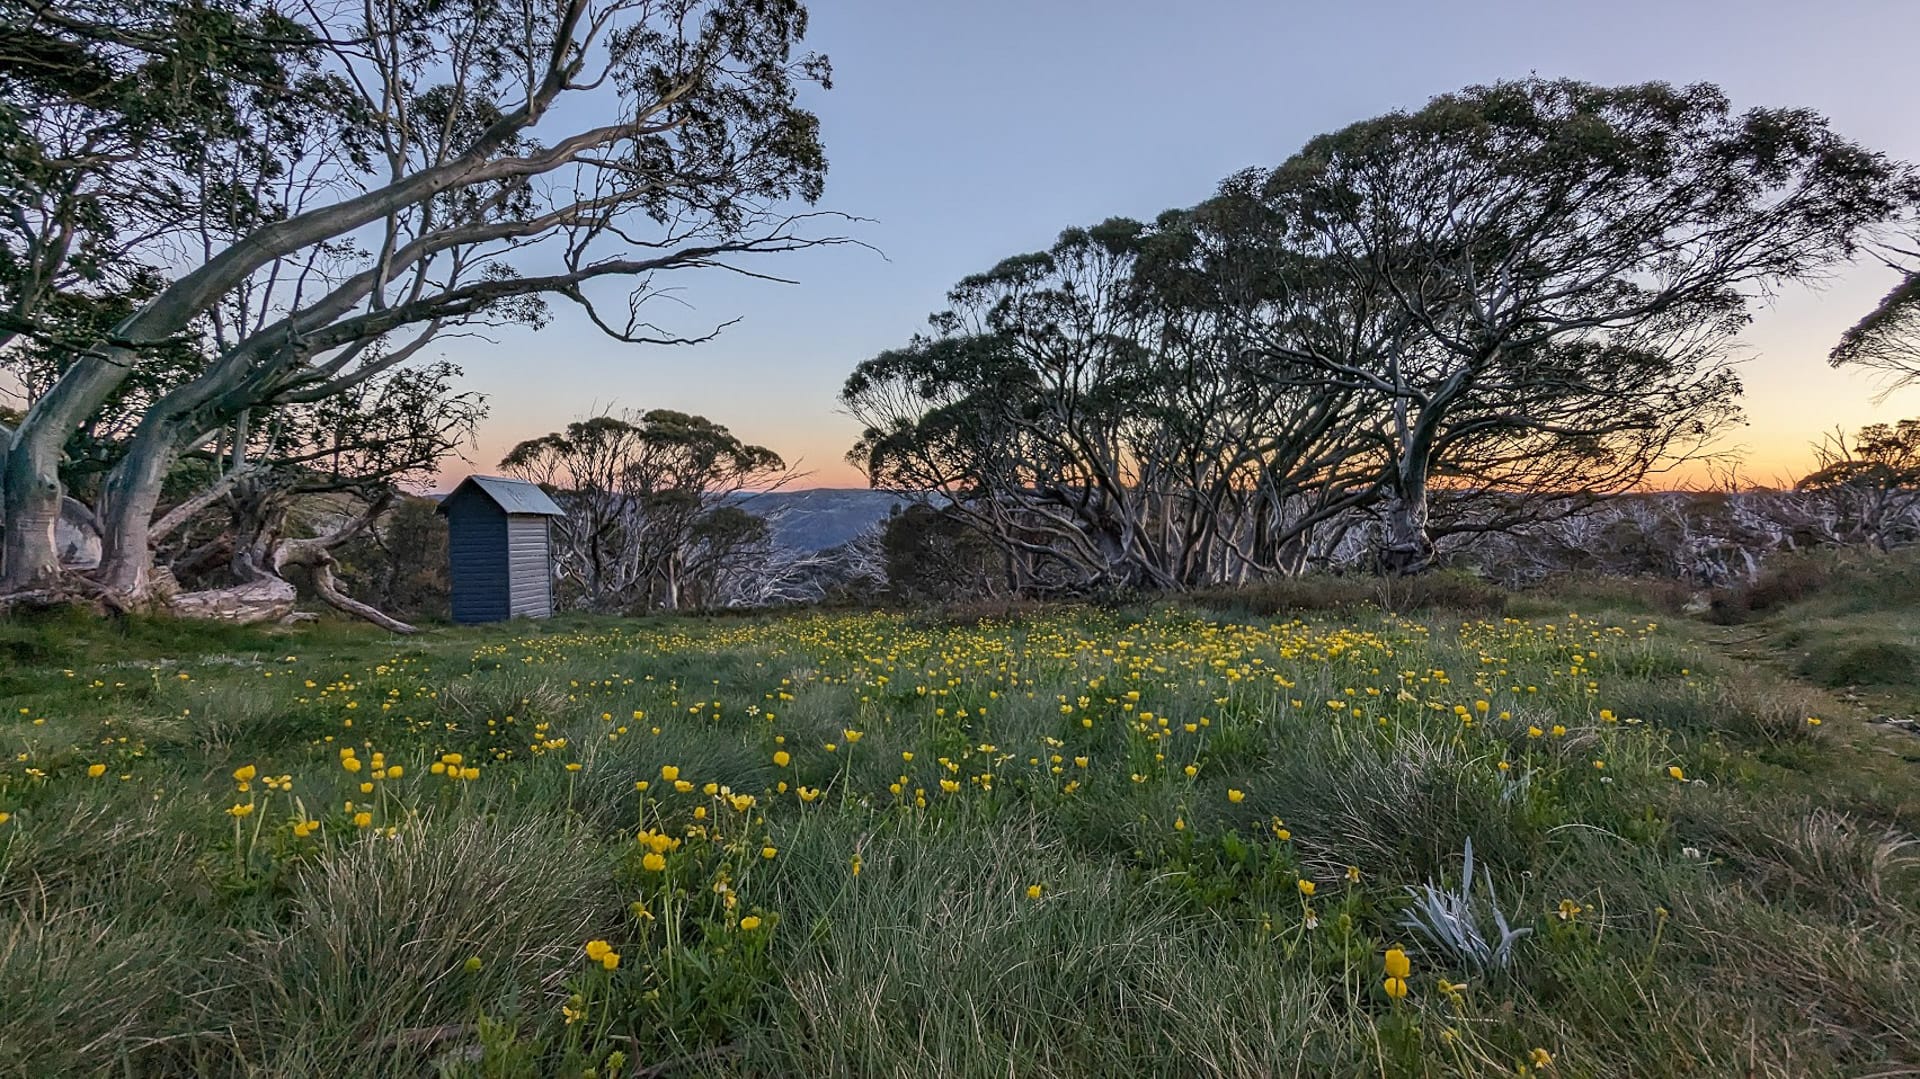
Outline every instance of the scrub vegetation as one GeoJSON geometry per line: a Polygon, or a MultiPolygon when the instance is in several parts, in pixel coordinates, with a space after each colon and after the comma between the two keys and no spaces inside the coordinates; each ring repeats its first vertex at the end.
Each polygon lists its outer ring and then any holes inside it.
{"type": "MultiPolygon", "coordinates": [[[[6,759],[0,778],[0,1070],[19,1075],[648,1075],[1885,1074],[1920,1063],[1920,870],[1913,735],[1866,719],[1875,707],[1912,709],[1900,686],[1833,692],[1796,679],[1795,606],[1730,627],[1580,599],[1581,589],[1489,600],[1460,585],[1402,614],[1329,588],[1316,609],[1285,610],[1284,597],[1124,608],[1024,607],[1004,617],[853,613],[748,618],[562,619],[549,624],[432,630],[404,640],[337,623],[270,630],[58,615],[0,623],[6,759]]],[[[1900,620],[1829,566],[1817,626],[1900,620]]]]}

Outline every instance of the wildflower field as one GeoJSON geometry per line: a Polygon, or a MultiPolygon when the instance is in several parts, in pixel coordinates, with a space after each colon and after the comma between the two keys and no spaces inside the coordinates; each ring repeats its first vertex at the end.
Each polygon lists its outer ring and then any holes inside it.
{"type": "Polygon", "coordinates": [[[0,627],[5,759],[0,781],[0,1072],[23,1075],[1893,1075],[1920,1064],[1920,884],[1913,855],[1914,764],[1884,750],[1835,700],[1704,644],[1701,627],[1595,612],[1516,618],[1381,613],[1247,620],[1167,607],[1118,612],[1065,608],[980,623],[855,613],[749,620],[571,620],[390,638],[344,625],[261,632],[132,623],[112,632],[65,621],[0,627]]]}

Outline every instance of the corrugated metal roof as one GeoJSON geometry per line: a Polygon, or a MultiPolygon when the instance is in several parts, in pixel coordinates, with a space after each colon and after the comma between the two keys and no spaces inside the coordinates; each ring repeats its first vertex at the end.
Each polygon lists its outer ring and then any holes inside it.
{"type": "Polygon", "coordinates": [[[565,516],[565,512],[537,484],[515,479],[491,476],[471,475],[447,497],[471,483],[490,498],[507,514],[531,514],[553,516],[565,516]]]}

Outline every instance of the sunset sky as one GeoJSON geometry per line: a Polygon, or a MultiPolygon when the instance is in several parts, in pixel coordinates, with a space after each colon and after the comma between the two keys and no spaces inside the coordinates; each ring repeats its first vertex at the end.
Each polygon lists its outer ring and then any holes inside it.
{"type": "MultiPolygon", "coordinates": [[[[842,227],[879,252],[846,247],[767,259],[754,267],[799,281],[785,287],[709,272],[675,278],[676,298],[653,312],[666,326],[689,333],[743,315],[718,341],[687,349],[637,348],[603,338],[563,301],[546,330],[447,341],[444,352],[491,401],[477,448],[445,470],[442,483],[471,471],[491,472],[510,445],[600,409],[674,408],[704,414],[812,472],[803,486],[864,486],[843,457],[858,431],[837,409],[837,388],[855,363],[919,330],[955,279],[1014,254],[1046,247],[1061,229],[1118,215],[1144,217],[1206,198],[1218,180],[1241,167],[1278,164],[1311,136],[1466,85],[1534,74],[1606,83],[1710,81],[1723,87],[1738,106],[1807,106],[1826,114],[1839,132],[1895,157],[1920,160],[1920,116],[1912,109],[1913,44],[1920,39],[1920,3],[1913,0],[1676,0],[1593,3],[1195,0],[1182,4],[1103,0],[976,0],[963,4],[815,0],[809,44],[833,59],[835,89],[814,96],[831,165],[822,207],[872,220],[842,227]]],[[[1754,480],[1784,479],[1803,470],[1809,443],[1833,428],[1920,414],[1920,388],[1874,403],[1877,386],[1864,374],[1831,371],[1824,358],[1840,332],[1867,311],[1895,280],[1887,270],[1863,265],[1814,289],[1791,288],[1761,313],[1746,337],[1747,426],[1729,436],[1754,480]]]]}

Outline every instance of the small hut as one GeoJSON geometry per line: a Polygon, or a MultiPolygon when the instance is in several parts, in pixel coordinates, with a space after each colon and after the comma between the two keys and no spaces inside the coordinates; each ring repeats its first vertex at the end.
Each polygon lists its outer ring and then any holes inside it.
{"type": "Polygon", "coordinates": [[[452,620],[461,623],[479,623],[519,617],[546,618],[553,613],[550,520],[565,513],[537,484],[506,478],[474,475],[467,478],[440,502],[438,509],[449,521],[448,556],[452,620]]]}

